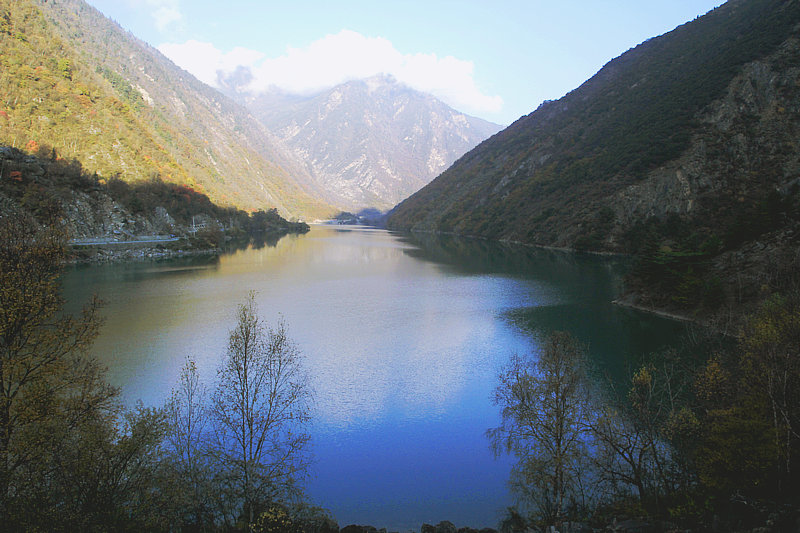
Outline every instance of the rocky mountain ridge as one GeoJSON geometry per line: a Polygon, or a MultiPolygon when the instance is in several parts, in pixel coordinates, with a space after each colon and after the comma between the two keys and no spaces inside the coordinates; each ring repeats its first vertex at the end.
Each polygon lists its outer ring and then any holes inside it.
{"type": "Polygon", "coordinates": [[[305,162],[308,172],[313,176],[317,191],[330,202],[352,211],[368,207],[387,209],[428,183],[461,156],[486,138],[500,130],[500,126],[456,111],[432,96],[407,87],[388,75],[379,75],[368,79],[347,82],[315,96],[303,97],[274,93],[267,93],[249,100],[248,105],[255,115],[291,149],[297,158],[305,162]]]}

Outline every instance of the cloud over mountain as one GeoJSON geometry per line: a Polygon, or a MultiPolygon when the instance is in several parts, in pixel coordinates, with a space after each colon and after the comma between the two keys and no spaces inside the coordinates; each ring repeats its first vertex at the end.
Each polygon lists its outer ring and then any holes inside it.
{"type": "Polygon", "coordinates": [[[267,57],[259,51],[238,47],[225,53],[209,43],[192,40],[181,43],[166,43],[159,46],[159,50],[176,63],[209,85],[220,87],[235,82],[237,91],[256,94],[274,87],[292,93],[312,93],[355,79],[361,79],[380,74],[389,74],[412,88],[433,94],[454,108],[475,114],[499,111],[503,105],[502,97],[485,93],[474,81],[474,63],[450,56],[440,57],[435,54],[405,54],[397,50],[389,40],[381,37],[369,37],[350,30],[343,30],[336,34],[328,35],[302,48],[288,47],[283,55],[276,57],[267,57]]]}

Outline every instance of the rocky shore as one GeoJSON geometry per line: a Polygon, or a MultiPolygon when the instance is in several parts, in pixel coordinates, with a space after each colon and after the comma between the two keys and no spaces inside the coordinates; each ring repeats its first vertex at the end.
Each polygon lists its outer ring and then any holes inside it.
{"type": "Polygon", "coordinates": [[[287,233],[303,233],[309,230],[307,223],[284,220],[275,208],[250,212],[214,204],[206,195],[185,184],[168,183],[156,178],[146,181],[129,183],[117,178],[103,179],[85,172],[78,161],[68,161],[58,157],[55,151],[33,155],[8,146],[0,146],[0,216],[28,216],[44,225],[56,224],[61,227],[73,252],[73,262],[101,262],[138,261],[200,255],[216,255],[231,244],[244,245],[250,242],[271,244],[287,233]]]}
{"type": "Polygon", "coordinates": [[[71,248],[72,252],[71,259],[73,263],[108,263],[159,260],[170,259],[181,257],[204,256],[214,256],[219,254],[223,251],[218,247],[196,248],[186,241],[176,242],[171,246],[160,244],[153,245],[149,243],[145,244],[134,241],[115,242],[86,245],[77,245],[73,243],[71,248]]]}

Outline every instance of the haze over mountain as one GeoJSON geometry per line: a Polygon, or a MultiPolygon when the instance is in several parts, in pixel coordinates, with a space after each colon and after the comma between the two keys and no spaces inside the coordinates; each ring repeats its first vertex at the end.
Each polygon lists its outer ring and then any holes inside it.
{"type": "Polygon", "coordinates": [[[497,125],[456,111],[431,95],[414,90],[385,74],[364,80],[350,81],[315,95],[306,97],[276,92],[267,92],[247,100],[248,106],[258,118],[303,160],[319,191],[328,202],[354,210],[369,207],[384,209],[391,207],[428,183],[468,150],[502,128],[497,125]]]}
{"type": "Polygon", "coordinates": [[[3,46],[0,87],[4,96],[0,142],[22,148],[53,147],[58,157],[78,159],[86,169],[105,177],[117,176],[133,181],[159,177],[196,188],[220,203],[252,209],[278,208],[283,215],[307,217],[329,214],[334,209],[311,193],[311,179],[304,169],[247,110],[174,65],[158,51],[129,34],[81,0],[1,0],[0,38],[3,46]]]}
{"type": "Polygon", "coordinates": [[[708,14],[638,46],[610,62],[592,78],[558,101],[549,102],[477,147],[422,190],[396,207],[388,223],[394,229],[449,232],[542,245],[639,254],[651,270],[648,282],[674,305],[718,305],[725,295],[730,300],[754,294],[766,279],[765,262],[790,258],[797,245],[799,211],[800,139],[800,32],[800,2],[782,0],[732,0],[708,14]],[[772,251],[755,259],[753,249],[772,251]]]}
{"type": "Polygon", "coordinates": [[[277,207],[283,215],[310,218],[329,215],[337,209],[389,208],[423,186],[476,144],[500,129],[497,125],[459,113],[433,97],[408,88],[388,76],[350,82],[311,97],[290,98],[267,93],[248,101],[253,113],[183,71],[156,50],[120,28],[82,0],[23,0],[6,7],[3,89],[8,98],[2,142],[22,148],[30,142],[54,147],[60,157],[77,158],[87,170],[132,181],[156,177],[185,184],[207,193],[216,202],[251,209],[277,207]]]}

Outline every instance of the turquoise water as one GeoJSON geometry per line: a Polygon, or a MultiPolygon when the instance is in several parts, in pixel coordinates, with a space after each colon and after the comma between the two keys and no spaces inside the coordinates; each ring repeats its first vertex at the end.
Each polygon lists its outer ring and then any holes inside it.
{"type": "Polygon", "coordinates": [[[306,235],[284,237],[273,246],[236,251],[214,259],[185,259],[167,262],[75,267],[65,277],[64,292],[73,310],[93,292],[105,300],[106,324],[92,352],[109,367],[109,380],[122,388],[124,402],[159,405],[168,397],[187,355],[196,359],[202,378],[211,385],[224,350],[236,307],[253,290],[261,313],[270,323],[283,319],[302,353],[315,393],[315,422],[311,429],[315,462],[307,491],[314,503],[330,510],[340,525],[368,524],[400,531],[448,519],[460,527],[495,527],[505,508],[514,503],[506,487],[510,459],[493,457],[484,434],[500,420],[490,398],[497,375],[512,353],[536,352],[541,335],[558,328],[570,331],[586,344],[599,370],[619,378],[643,355],[673,341],[684,329],[680,324],[616,307],[609,303],[619,291],[624,264],[616,260],[451,238],[402,236],[368,228],[316,226],[306,235]]]}

